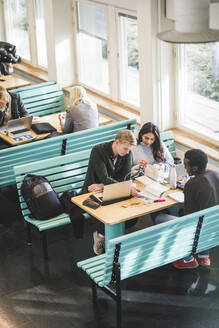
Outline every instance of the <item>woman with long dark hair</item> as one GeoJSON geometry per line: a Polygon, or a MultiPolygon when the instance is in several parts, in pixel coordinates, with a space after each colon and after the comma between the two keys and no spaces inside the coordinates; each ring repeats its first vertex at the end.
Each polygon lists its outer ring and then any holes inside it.
{"type": "Polygon", "coordinates": [[[144,167],[148,164],[154,164],[163,163],[168,166],[174,164],[174,161],[172,157],[164,143],[160,139],[160,135],[158,127],[152,123],[148,122],[143,125],[140,130],[138,136],[137,145],[133,147],[131,151],[132,153],[132,161],[133,169],[138,169],[140,165],[140,167],[144,167]]]}

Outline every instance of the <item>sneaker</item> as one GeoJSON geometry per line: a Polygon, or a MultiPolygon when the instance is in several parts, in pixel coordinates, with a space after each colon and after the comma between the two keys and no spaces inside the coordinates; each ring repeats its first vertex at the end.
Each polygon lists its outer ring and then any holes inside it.
{"type": "Polygon", "coordinates": [[[199,265],[204,266],[206,267],[211,265],[211,262],[209,256],[200,256],[197,254],[196,253],[195,257],[199,265]]]}
{"type": "Polygon", "coordinates": [[[183,259],[178,260],[174,262],[173,261],[173,266],[178,269],[193,269],[198,267],[199,265],[196,259],[194,258],[192,261],[188,262],[187,262],[183,259]]]}
{"type": "Polygon", "coordinates": [[[93,237],[94,241],[93,248],[95,254],[98,255],[99,255],[105,252],[105,238],[104,236],[100,234],[97,231],[93,233],[93,237]]]}

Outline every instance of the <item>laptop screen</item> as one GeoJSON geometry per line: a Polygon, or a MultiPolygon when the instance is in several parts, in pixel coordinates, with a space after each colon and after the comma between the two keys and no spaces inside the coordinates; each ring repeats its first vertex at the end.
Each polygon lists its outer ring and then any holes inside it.
{"type": "Polygon", "coordinates": [[[125,181],[108,185],[104,186],[103,195],[103,201],[106,201],[115,199],[119,198],[128,197],[131,195],[131,186],[132,182],[130,179],[129,181],[125,181]]]}
{"type": "Polygon", "coordinates": [[[19,118],[17,119],[9,120],[8,123],[8,133],[14,135],[24,133],[28,131],[29,132],[31,127],[32,121],[33,116],[28,116],[26,117],[19,118]]]}

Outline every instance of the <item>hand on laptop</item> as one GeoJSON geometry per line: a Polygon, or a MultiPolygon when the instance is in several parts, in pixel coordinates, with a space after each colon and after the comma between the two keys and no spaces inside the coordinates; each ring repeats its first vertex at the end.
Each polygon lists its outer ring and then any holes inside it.
{"type": "Polygon", "coordinates": [[[89,186],[88,189],[89,192],[98,191],[102,191],[104,187],[104,184],[93,184],[89,186]]]}
{"type": "Polygon", "coordinates": [[[141,194],[143,193],[140,193],[139,188],[138,190],[135,186],[131,186],[131,195],[135,197],[143,198],[145,197],[141,194]]]}

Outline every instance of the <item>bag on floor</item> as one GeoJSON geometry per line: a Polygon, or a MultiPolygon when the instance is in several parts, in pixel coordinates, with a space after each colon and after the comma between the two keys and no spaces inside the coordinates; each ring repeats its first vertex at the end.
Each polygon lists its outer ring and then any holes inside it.
{"type": "Polygon", "coordinates": [[[49,181],[43,176],[33,175],[28,173],[25,177],[21,186],[21,193],[31,213],[30,217],[36,219],[40,220],[44,220],[49,219],[63,213],[63,208],[58,196],[52,187],[49,181]]]}

